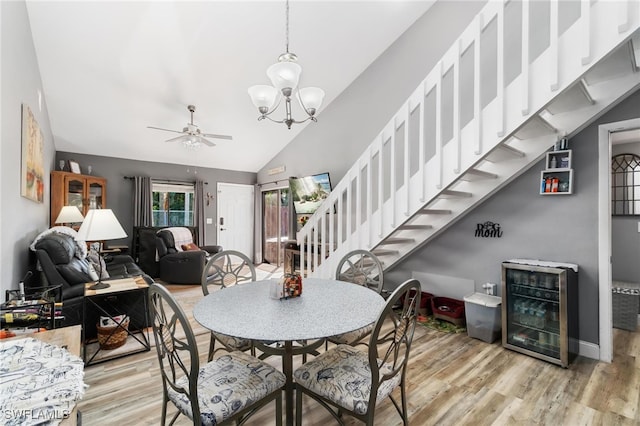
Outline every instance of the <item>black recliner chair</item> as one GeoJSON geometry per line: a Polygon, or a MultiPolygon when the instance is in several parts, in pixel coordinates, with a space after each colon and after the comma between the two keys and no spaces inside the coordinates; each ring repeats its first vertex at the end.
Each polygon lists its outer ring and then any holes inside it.
{"type": "MultiPolygon", "coordinates": [[[[180,251],[176,247],[174,236],[169,227],[156,232],[156,244],[157,254],[159,261],[159,278],[164,282],[174,284],[200,284],[204,267],[209,256],[222,251],[222,247],[217,245],[203,246],[196,246],[194,250],[184,250],[180,251]]],[[[192,241],[194,241],[193,232],[192,235],[192,241]]]]}
{"type": "MultiPolygon", "coordinates": [[[[84,284],[93,280],[89,274],[89,262],[85,259],[81,259],[76,256],[77,247],[76,242],[72,236],[59,233],[51,233],[41,238],[35,245],[36,256],[42,270],[45,281],[44,285],[51,287],[61,286],[61,300],[57,300],[63,302],[62,313],[64,317],[63,326],[83,324],[83,308],[84,284]]],[[[133,276],[141,276],[151,285],[154,281],[139,268],[129,255],[116,255],[105,258],[106,269],[110,278],[115,279],[133,276]]]]}

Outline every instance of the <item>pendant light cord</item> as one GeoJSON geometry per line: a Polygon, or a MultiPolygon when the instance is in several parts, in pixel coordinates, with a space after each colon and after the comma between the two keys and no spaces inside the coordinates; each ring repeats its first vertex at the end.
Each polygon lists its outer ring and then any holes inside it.
{"type": "Polygon", "coordinates": [[[285,11],[286,15],[286,52],[289,53],[289,0],[286,0],[286,7],[285,11]]]}

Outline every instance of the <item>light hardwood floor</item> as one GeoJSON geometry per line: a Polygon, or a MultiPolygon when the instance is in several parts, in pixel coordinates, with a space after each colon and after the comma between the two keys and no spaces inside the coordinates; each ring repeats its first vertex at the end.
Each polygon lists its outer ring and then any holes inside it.
{"type": "MultiPolygon", "coordinates": [[[[579,357],[566,369],[502,348],[499,343],[489,344],[463,335],[447,334],[418,326],[414,338],[408,378],[410,425],[640,425],[640,334],[614,329],[614,363],[608,364],[579,357]]],[[[84,425],[156,425],[160,423],[162,392],[155,347],[150,351],[87,367],[85,371],[85,381],[89,387],[79,407],[84,425]]],[[[303,400],[303,425],[336,424],[332,417],[310,399],[303,400]]],[[[168,286],[191,318],[192,305],[203,296],[199,286],[168,286]]],[[[377,408],[376,425],[398,425],[402,422],[388,399],[377,408]]],[[[248,421],[250,425],[275,425],[273,405],[269,405],[248,421]]],[[[198,341],[201,361],[205,361],[209,342],[209,332],[192,320],[198,341]]],[[[191,423],[182,415],[176,423],[183,426],[191,423]]],[[[351,418],[346,424],[361,424],[351,418]]],[[[274,365],[278,365],[279,359],[269,358],[274,365]]]]}

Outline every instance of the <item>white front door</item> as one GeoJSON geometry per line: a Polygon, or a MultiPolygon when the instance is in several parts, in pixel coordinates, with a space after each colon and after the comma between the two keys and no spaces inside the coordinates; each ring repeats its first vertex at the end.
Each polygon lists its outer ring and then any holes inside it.
{"type": "Polygon", "coordinates": [[[222,246],[224,250],[235,250],[246,254],[249,258],[253,259],[254,224],[254,186],[241,184],[217,183],[217,190],[218,197],[217,202],[217,243],[222,246]]]}

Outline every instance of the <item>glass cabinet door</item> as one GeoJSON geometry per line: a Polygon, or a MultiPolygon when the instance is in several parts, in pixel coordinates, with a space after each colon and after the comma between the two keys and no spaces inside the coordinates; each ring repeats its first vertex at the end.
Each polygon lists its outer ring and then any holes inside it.
{"type": "Polygon", "coordinates": [[[103,200],[104,198],[104,185],[100,182],[96,182],[88,180],[88,201],[87,209],[101,209],[105,207],[103,200]]]}
{"type": "Polygon", "coordinates": [[[72,177],[67,177],[65,180],[66,196],[65,194],[66,201],[65,205],[69,205],[77,207],[85,216],[86,212],[84,206],[84,191],[85,187],[84,180],[72,177]]]}
{"type": "Polygon", "coordinates": [[[51,191],[50,198],[51,202],[49,214],[50,216],[50,224],[53,226],[63,206],[76,206],[85,217],[90,208],[103,209],[107,207],[106,192],[107,179],[101,177],[84,175],[62,171],[51,171],[51,191]]]}

